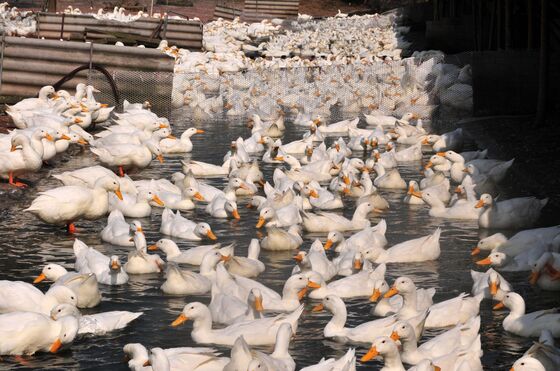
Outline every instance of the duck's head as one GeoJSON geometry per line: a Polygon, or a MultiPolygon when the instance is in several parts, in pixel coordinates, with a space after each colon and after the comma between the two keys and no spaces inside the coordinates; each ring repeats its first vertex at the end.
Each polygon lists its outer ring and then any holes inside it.
{"type": "Polygon", "coordinates": [[[332,231],[328,233],[327,240],[324,246],[324,249],[327,250],[331,248],[333,244],[336,244],[344,240],[344,237],[342,233],[337,231],[332,231]]]}
{"type": "Polygon", "coordinates": [[[147,142],[146,145],[146,146],[150,151],[156,158],[160,163],[163,163],[164,161],[163,153],[159,145],[151,142],[147,142]]]}
{"type": "Polygon", "coordinates": [[[546,369],[541,362],[537,359],[531,356],[527,355],[515,361],[515,362],[510,369],[510,371],[546,371],[546,369]]]}
{"type": "Polygon", "coordinates": [[[142,226],[140,221],[136,220],[135,220],[131,222],[130,226],[130,230],[134,233],[138,232],[140,233],[144,233],[142,226]]]}
{"type": "Polygon", "coordinates": [[[109,266],[111,272],[120,272],[122,267],[118,256],[113,255],[113,256],[110,257],[110,261],[109,266]]]}
{"type": "Polygon", "coordinates": [[[487,281],[489,289],[489,291],[492,296],[496,296],[500,287],[501,283],[501,279],[499,274],[491,268],[487,281]]]}
{"type": "Polygon", "coordinates": [[[228,200],[228,201],[225,202],[224,207],[225,211],[235,219],[239,221],[240,217],[237,206],[236,202],[228,200]]]}
{"type": "Polygon", "coordinates": [[[171,326],[176,327],[180,325],[189,320],[195,320],[204,316],[208,314],[209,310],[208,310],[207,306],[199,302],[192,302],[185,305],[180,315],[172,322],[171,326]]]}
{"type": "Polygon", "coordinates": [[[413,180],[412,180],[410,181],[409,181],[407,194],[410,195],[420,198],[422,197],[422,193],[420,192],[420,188],[417,181],[413,180]]]}
{"type": "Polygon", "coordinates": [[[313,309],[314,312],[318,312],[326,309],[333,314],[343,309],[345,310],[345,305],[342,299],[334,294],[330,294],[323,298],[322,303],[315,306],[313,309]]]}
{"type": "Polygon", "coordinates": [[[481,251],[490,251],[504,244],[508,240],[506,236],[501,233],[497,233],[480,240],[475,248],[474,248],[470,254],[474,256],[480,254],[481,251]]]}
{"type": "Polygon", "coordinates": [[[247,368],[247,371],[267,371],[269,370],[266,364],[262,361],[258,359],[252,359],[249,364],[247,368]]]}
{"type": "Polygon", "coordinates": [[[372,295],[370,297],[370,301],[373,302],[377,302],[381,296],[390,290],[388,283],[384,280],[377,280],[374,282],[372,295]]]}
{"type": "Polygon", "coordinates": [[[71,304],[58,304],[51,309],[50,315],[51,319],[56,320],[57,320],[65,316],[73,316],[77,318],[81,316],[80,312],[77,307],[71,304]]]}
{"type": "Polygon", "coordinates": [[[273,208],[269,207],[266,207],[261,210],[259,214],[259,218],[258,222],[256,226],[257,228],[261,228],[267,221],[273,219],[276,214],[273,208]]]}
{"type": "Polygon", "coordinates": [[[449,150],[445,152],[438,152],[437,155],[440,156],[444,157],[449,160],[453,162],[464,162],[464,157],[454,151],[450,150],[449,150]]]}
{"type": "Polygon", "coordinates": [[[190,186],[186,188],[185,188],[183,192],[184,196],[191,199],[195,199],[199,201],[203,201],[205,200],[204,198],[197,188],[190,186]]]}
{"type": "Polygon", "coordinates": [[[522,309],[523,313],[525,310],[525,302],[522,296],[514,292],[507,292],[504,296],[501,302],[500,302],[493,307],[494,310],[500,309],[504,307],[508,308],[510,311],[514,311],[517,309],[522,309]]]}
{"type": "Polygon", "coordinates": [[[481,195],[479,200],[477,204],[476,203],[475,208],[480,208],[490,206],[493,204],[493,199],[491,195],[486,193],[486,194],[481,195]]]}
{"type": "Polygon", "coordinates": [[[94,188],[101,188],[107,191],[108,192],[112,192],[121,200],[123,200],[123,197],[121,191],[119,182],[113,177],[109,176],[105,176],[97,180],[94,185],[94,188]]]}
{"type": "Polygon", "coordinates": [[[384,357],[387,355],[396,353],[398,355],[398,350],[397,346],[393,340],[392,341],[389,337],[383,336],[375,339],[370,348],[368,352],[361,358],[361,362],[366,362],[378,356],[384,357]]]}
{"type": "Polygon", "coordinates": [[[209,224],[202,222],[204,223],[197,223],[196,228],[195,226],[194,232],[197,236],[202,237],[206,237],[212,240],[217,240],[217,238],[213,232],[209,224]]]}
{"type": "Polygon", "coordinates": [[[45,266],[42,270],[41,274],[33,281],[34,284],[38,283],[44,280],[55,281],[69,272],[62,266],[58,264],[50,263],[45,266]]]}
{"type": "Polygon", "coordinates": [[[251,307],[258,312],[263,312],[264,310],[263,303],[263,299],[261,291],[257,288],[254,288],[250,290],[248,298],[248,302],[251,307]]]}
{"type": "Polygon", "coordinates": [[[507,263],[508,259],[507,255],[505,253],[499,252],[492,252],[487,258],[477,261],[476,264],[482,266],[487,265],[496,266],[498,267],[503,266],[507,263]]]}
{"type": "Polygon", "coordinates": [[[155,370],[170,370],[170,362],[165,352],[162,348],[157,347],[151,349],[151,353],[148,362],[145,362],[143,366],[152,366],[151,368],[155,370]]]}
{"type": "Polygon", "coordinates": [[[179,251],[177,244],[173,241],[169,239],[159,239],[154,245],[150,245],[147,250],[153,251],[160,250],[167,254],[168,253],[172,252],[179,251]]]}
{"type": "Polygon", "coordinates": [[[60,325],[60,330],[59,334],[57,338],[51,346],[49,350],[51,353],[55,353],[59,351],[63,346],[69,344],[73,342],[77,334],[79,327],[78,320],[73,316],[65,316],[58,319],[57,321],[60,325]]]}
{"type": "Polygon", "coordinates": [[[48,291],[44,294],[55,298],[58,303],[64,303],[68,304],[77,305],[77,297],[75,293],[69,288],[65,286],[61,285],[51,287],[48,291]]]}
{"type": "Polygon", "coordinates": [[[398,277],[394,282],[392,286],[388,292],[383,297],[387,298],[391,297],[397,294],[403,294],[412,293],[416,291],[416,287],[413,281],[408,277],[398,277]]]}
{"type": "Polygon", "coordinates": [[[416,341],[416,335],[413,327],[406,321],[398,321],[394,326],[390,338],[395,341],[402,339],[407,340],[416,341]]]}
{"type": "Polygon", "coordinates": [[[22,147],[29,144],[29,140],[28,137],[22,134],[17,134],[11,138],[11,152],[15,151],[19,147],[17,146],[22,146],[22,147]]]}
{"type": "MultiPolygon", "coordinates": [[[[547,265],[549,261],[554,257],[550,252],[544,252],[541,256],[531,267],[531,273],[529,277],[529,282],[533,285],[535,285],[539,279],[543,271],[547,265]]],[[[549,270],[557,271],[553,267],[549,265],[549,270]]]]}
{"type": "Polygon", "coordinates": [[[165,206],[164,202],[161,200],[155,191],[144,189],[143,189],[138,193],[137,200],[147,202],[155,206],[156,205],[163,207],[165,206]]]}

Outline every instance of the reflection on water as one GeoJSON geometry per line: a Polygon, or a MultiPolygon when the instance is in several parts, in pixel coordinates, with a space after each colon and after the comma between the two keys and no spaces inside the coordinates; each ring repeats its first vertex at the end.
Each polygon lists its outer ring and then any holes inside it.
{"type": "MultiPolygon", "coordinates": [[[[72,370],[81,369],[127,370],[122,351],[123,344],[139,341],[149,347],[162,347],[195,346],[189,335],[193,324],[171,329],[170,324],[188,301],[209,302],[209,296],[195,297],[165,297],[158,288],[163,282],[163,275],[132,276],[128,285],[115,287],[101,286],[104,299],[100,306],[88,312],[119,310],[143,311],[144,315],[125,330],[99,337],[87,337],[77,341],[68,350],[56,355],[42,354],[19,361],[7,356],[0,364],[0,369],[27,369],[31,368],[72,370]]],[[[447,221],[430,218],[425,207],[403,205],[404,192],[381,192],[391,202],[391,209],[383,215],[388,225],[387,238],[390,245],[431,233],[439,225],[443,230],[441,241],[442,252],[439,261],[419,264],[394,264],[387,267],[387,282],[401,275],[408,275],[421,287],[437,287],[436,302],[470,291],[472,283],[469,270],[475,266],[469,252],[480,237],[475,221],[447,221]]],[[[72,268],[74,260],[72,249],[73,238],[66,235],[64,230],[46,225],[22,212],[39,192],[59,185],[53,177],[47,177],[49,170],[42,170],[45,177],[16,203],[2,208],[0,223],[0,279],[31,281],[46,263],[58,263],[72,268]]],[[[218,164],[229,148],[229,143],[239,136],[248,137],[250,132],[241,120],[216,121],[194,124],[187,119],[190,115],[178,111],[173,120],[176,134],[193,125],[203,128],[207,133],[193,138],[194,151],[186,157],[218,164]]],[[[483,363],[486,369],[498,370],[509,368],[513,361],[531,345],[531,340],[516,337],[505,333],[500,326],[505,312],[492,313],[490,302],[484,301],[481,306],[482,321],[483,363]]],[[[348,347],[323,338],[322,330],[331,316],[327,313],[311,313],[312,301],[306,298],[306,310],[302,317],[297,335],[291,344],[290,351],[299,368],[318,362],[323,357],[339,357],[345,353],[348,347]]],[[[236,242],[238,255],[246,254],[250,239],[256,236],[257,212],[242,207],[246,200],[239,201],[241,221],[210,219],[201,207],[183,214],[188,218],[208,221],[221,243],[236,242]]],[[[280,291],[293,266],[292,253],[262,251],[261,258],[268,268],[260,277],[260,281],[273,288],[280,291]]],[[[526,273],[504,275],[527,300],[528,311],[558,306],[559,302],[553,293],[536,291],[528,285],[526,273]]],[[[79,222],[77,237],[105,254],[118,254],[123,260],[131,248],[110,246],[101,242],[98,236],[106,220],[92,222],[79,222]]],[[[152,167],[132,176],[134,179],[168,177],[181,169],[180,161],[184,156],[167,156],[164,165],[154,161],[152,167]]],[[[369,315],[370,304],[364,299],[346,301],[348,308],[348,326],[352,327],[374,318],[369,315]]],[[[95,164],[91,153],[86,151],[62,159],[51,172],[57,173],[95,164]]],[[[151,217],[141,220],[148,242],[154,242],[162,236],[158,233],[162,209],[156,209],[151,217]]],[[[422,163],[399,167],[404,179],[418,178],[422,163]]],[[[284,142],[299,139],[304,130],[289,126],[284,142]]],[[[274,165],[262,164],[266,179],[271,180],[274,165]]],[[[209,179],[210,184],[223,188],[226,179],[209,179]]],[[[181,248],[193,247],[197,244],[176,239],[181,248]]],[[[308,248],[316,236],[305,236],[304,249],[308,248]]],[[[428,330],[425,337],[431,337],[442,331],[428,330]]],[[[359,370],[372,369],[370,362],[368,366],[358,365],[359,370]]],[[[345,215],[352,216],[353,207],[343,211],[345,215]]],[[[218,347],[225,355],[229,355],[228,348],[218,347]]],[[[359,347],[357,354],[361,356],[366,350],[359,347]]],[[[380,219],[372,216],[372,222],[377,223],[380,219]]],[[[48,286],[41,283],[40,288],[45,290],[48,286]]]]}

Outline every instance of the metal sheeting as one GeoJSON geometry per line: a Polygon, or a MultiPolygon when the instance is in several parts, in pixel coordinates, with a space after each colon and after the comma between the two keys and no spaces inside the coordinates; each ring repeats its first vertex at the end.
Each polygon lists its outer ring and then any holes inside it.
{"type": "Polygon", "coordinates": [[[298,0],[245,0],[244,7],[244,20],[249,21],[258,21],[269,18],[277,18],[281,19],[294,18],[298,16],[299,5],[300,1],[298,0]]]}
{"type": "MultiPolygon", "coordinates": [[[[36,95],[40,88],[45,85],[52,85],[79,66],[95,64],[100,65],[107,69],[114,79],[124,81],[117,86],[123,98],[139,96],[139,92],[147,93],[145,95],[170,103],[173,80],[174,59],[159,51],[154,49],[131,47],[122,47],[89,43],[22,38],[16,37],[4,37],[1,47],[3,52],[3,57],[0,61],[0,95],[9,96],[31,97],[36,95]],[[119,78],[126,75],[127,79],[119,78]]],[[[89,83],[92,79],[92,71],[86,70],[77,74],[75,78],[63,85],[64,89],[72,90],[78,82],[89,83]]]]}
{"type": "MultiPolygon", "coordinates": [[[[200,50],[202,46],[202,23],[198,21],[182,20],[167,18],[160,19],[144,17],[132,22],[121,22],[109,20],[99,20],[90,15],[38,13],[37,36],[49,39],[83,40],[86,29],[106,32],[127,33],[144,38],[167,39],[171,45],[175,45],[193,50],[200,50]]],[[[94,41],[107,38],[107,34],[92,32],[87,32],[88,41],[94,41]]]]}
{"type": "Polygon", "coordinates": [[[232,21],[236,17],[241,17],[243,13],[243,10],[235,6],[232,1],[232,3],[221,4],[217,4],[215,7],[213,20],[220,18],[232,21]]]}

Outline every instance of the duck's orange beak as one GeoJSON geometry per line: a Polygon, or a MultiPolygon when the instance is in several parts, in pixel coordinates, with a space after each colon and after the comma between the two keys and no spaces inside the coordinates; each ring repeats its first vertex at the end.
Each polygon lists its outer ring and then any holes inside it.
{"type": "Polygon", "coordinates": [[[375,346],[372,346],[368,352],[361,358],[361,362],[366,362],[374,358],[379,354],[375,346]]]}
{"type": "Polygon", "coordinates": [[[479,254],[480,254],[481,250],[478,246],[474,248],[471,252],[471,256],[475,256],[479,254]]]}
{"type": "Polygon", "coordinates": [[[397,289],[395,287],[391,287],[391,289],[387,292],[385,293],[384,298],[389,298],[399,293],[397,289]]]}
{"type": "Polygon", "coordinates": [[[259,312],[263,312],[264,310],[262,297],[257,297],[255,300],[254,306],[255,310],[259,312]]]}
{"type": "Polygon", "coordinates": [[[148,250],[153,251],[159,250],[158,249],[157,245],[150,245],[149,247],[148,245],[148,250]]]}
{"type": "Polygon", "coordinates": [[[201,129],[197,129],[196,132],[196,134],[201,134],[205,133],[205,131],[201,129]]]}
{"type": "Polygon", "coordinates": [[[310,288],[316,289],[321,288],[320,284],[316,283],[312,281],[308,281],[307,287],[310,288]]]}
{"type": "Polygon", "coordinates": [[[155,194],[152,198],[152,200],[158,204],[158,205],[163,207],[164,206],[164,202],[156,195],[155,194]]]}
{"type": "Polygon", "coordinates": [[[312,312],[320,312],[324,310],[324,306],[321,302],[321,304],[316,305],[312,308],[312,312]]]}
{"type": "Polygon", "coordinates": [[[46,274],[41,273],[39,276],[34,279],[33,283],[36,284],[40,282],[41,282],[47,278],[45,275],[46,274]]]}
{"type": "Polygon", "coordinates": [[[495,296],[497,293],[499,287],[498,283],[494,282],[491,282],[489,286],[489,291],[492,296],[495,296]]]}
{"type": "Polygon", "coordinates": [[[62,347],[62,343],[60,339],[56,339],[54,343],[51,346],[49,350],[52,353],[57,353],[60,348],[62,347]]]}
{"type": "Polygon", "coordinates": [[[174,327],[176,327],[182,324],[187,321],[188,321],[188,317],[182,313],[172,322],[171,326],[174,327]]]}
{"type": "Polygon", "coordinates": [[[333,241],[331,239],[327,239],[326,244],[325,242],[324,248],[325,250],[329,250],[332,246],[333,245],[333,241]]]}
{"type": "Polygon", "coordinates": [[[379,289],[374,289],[372,294],[369,299],[372,302],[377,302],[377,301],[381,295],[381,293],[379,289]]]}
{"type": "Polygon", "coordinates": [[[261,228],[265,223],[265,219],[263,217],[259,217],[258,223],[256,224],[256,228],[261,228]]]}
{"type": "Polygon", "coordinates": [[[497,304],[493,306],[493,310],[498,310],[504,308],[505,306],[503,302],[501,302],[497,303],[497,304]]]}
{"type": "Polygon", "coordinates": [[[234,209],[232,212],[232,214],[234,218],[234,219],[239,220],[240,218],[240,216],[237,209],[234,209]]]}
{"type": "Polygon", "coordinates": [[[486,265],[491,265],[492,263],[491,259],[488,256],[487,258],[477,261],[476,264],[479,265],[485,266],[486,265]]]}
{"type": "Polygon", "coordinates": [[[540,272],[531,272],[529,277],[529,281],[531,285],[535,285],[537,282],[540,276],[540,272]]]}
{"type": "Polygon", "coordinates": [[[483,200],[479,200],[477,204],[476,203],[475,208],[481,208],[485,206],[485,205],[483,200]]]}
{"type": "Polygon", "coordinates": [[[400,339],[400,338],[399,334],[395,331],[393,331],[390,336],[390,338],[394,341],[396,341],[400,339]]]}
{"type": "Polygon", "coordinates": [[[217,238],[213,232],[214,231],[208,230],[208,232],[206,234],[209,239],[213,240],[217,240],[217,238]]]}
{"type": "Polygon", "coordinates": [[[114,191],[114,192],[116,196],[117,196],[119,200],[123,200],[123,196],[121,191],[120,188],[114,191]]]}

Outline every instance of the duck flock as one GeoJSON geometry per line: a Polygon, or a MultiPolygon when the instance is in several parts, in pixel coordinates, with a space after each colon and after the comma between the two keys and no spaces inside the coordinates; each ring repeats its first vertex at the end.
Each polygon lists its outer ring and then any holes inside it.
{"type": "Polygon", "coordinates": [[[199,161],[188,154],[196,147],[203,148],[208,137],[198,124],[179,133],[173,122],[152,112],[150,103],[124,103],[121,113],[96,100],[94,86],[76,85],[75,95],[46,86],[34,97],[6,108],[17,129],[0,136],[0,177],[34,195],[23,211],[38,218],[54,239],[62,238],[59,229],[81,236],[73,241],[74,264],[67,267],[47,261],[34,282],[0,280],[0,355],[14,362],[27,362],[22,356],[57,351],[135,326],[147,313],[126,311],[103,312],[95,309],[114,288],[131,286],[138,275],[157,275],[160,302],[171,296],[185,298],[183,308],[167,318],[150,318],[164,327],[179,327],[192,320],[192,330],[170,330],[181,347],[180,337],[190,337],[197,347],[160,348],[156,342],[122,344],[131,370],[226,370],[230,371],[355,370],[358,365],[380,357],[385,371],[416,370],[483,370],[480,307],[494,300],[494,309],[507,308],[502,331],[537,340],[512,367],[515,371],[559,370],[560,352],[553,339],[560,336],[560,314],[556,308],[527,312],[525,300],[506,279],[511,272],[530,271],[530,283],[544,291],[560,291],[560,226],[533,229],[547,201],[531,197],[499,199],[496,189],[514,162],[488,159],[486,150],[464,151],[467,139],[460,128],[437,136],[426,123],[439,105],[466,111],[472,104],[469,68],[445,64],[441,52],[424,52],[402,59],[398,41],[406,31],[390,16],[347,17],[342,14],[319,23],[302,16],[293,30],[279,33],[274,21],[248,24],[218,20],[207,27],[204,52],[194,53],[161,44],[161,50],[177,58],[173,103],[185,115],[217,125],[217,117],[249,125],[238,139],[217,134],[217,139],[231,148],[218,164],[199,161]],[[429,287],[404,274],[386,275],[387,267],[428,266],[448,247],[439,241],[446,228],[435,228],[425,235],[396,244],[385,239],[386,231],[396,227],[382,219],[397,203],[407,205],[414,214],[427,207],[430,218],[455,224],[470,219],[484,230],[518,230],[510,239],[500,232],[480,240],[476,248],[463,254],[489,254],[475,264],[490,267],[487,271],[472,270],[472,291],[437,302],[437,287],[429,287]],[[303,335],[297,324],[321,320],[329,312],[320,337],[342,345],[347,352],[338,359],[309,354],[312,365],[300,368],[290,354],[290,342],[303,335]],[[67,171],[49,171],[59,184],[36,194],[23,177],[51,165],[70,148],[67,154],[96,164],[67,171]],[[212,226],[224,219],[236,224],[243,214],[257,223],[242,233],[253,236],[248,247],[233,243],[222,245],[212,226]],[[280,278],[281,294],[258,276],[271,269],[261,259],[291,251],[294,261],[292,273],[280,278]],[[370,316],[351,328],[346,320],[353,316],[345,301],[371,305],[370,316]],[[104,253],[82,242],[86,238],[105,242],[108,252],[128,249],[127,257],[104,253]],[[407,181],[401,175],[403,167],[421,163],[427,153],[430,160],[407,181]],[[104,227],[85,236],[81,229],[88,220],[101,220],[104,227]],[[157,176],[159,163],[170,160],[174,167],[172,176],[157,176]],[[44,281],[52,283],[45,293],[33,285],[44,281]],[[437,329],[439,334],[428,339],[424,330],[437,329]],[[292,141],[285,139],[298,130],[304,135],[292,141]],[[156,232],[143,229],[154,222],[160,227],[156,232]],[[250,59],[245,53],[257,51],[263,56],[250,59]],[[266,36],[267,40],[255,46],[254,39],[266,36]],[[247,249],[247,256],[235,255],[240,248],[247,249]],[[212,346],[232,348],[225,354],[212,346]],[[406,193],[404,198],[389,197],[397,192],[406,193]],[[216,179],[226,186],[216,188],[216,179]],[[264,168],[273,170],[266,178],[264,168]]]}

